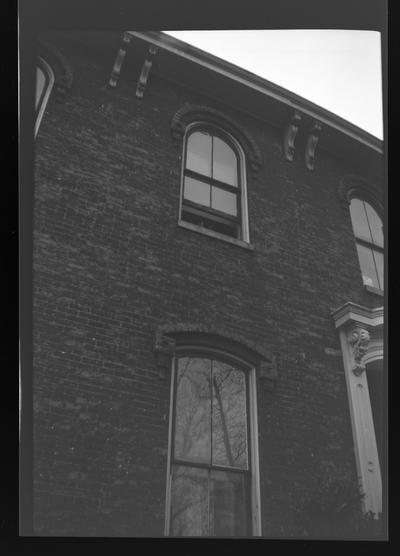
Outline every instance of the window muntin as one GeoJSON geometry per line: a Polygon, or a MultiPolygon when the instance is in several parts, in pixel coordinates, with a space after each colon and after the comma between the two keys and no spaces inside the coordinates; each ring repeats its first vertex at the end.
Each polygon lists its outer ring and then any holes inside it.
{"type": "Polygon", "coordinates": [[[37,134],[48,100],[50,94],[54,83],[54,74],[50,67],[42,58],[38,58],[36,69],[36,78],[35,101],[36,120],[35,129],[35,135],[37,134]]]}
{"type": "Polygon", "coordinates": [[[373,207],[365,201],[358,198],[352,198],[350,205],[350,212],[353,229],[356,240],[358,256],[363,278],[363,284],[377,288],[383,291],[384,287],[383,274],[383,247],[384,243],[382,222],[379,216],[373,207]]]}
{"type": "Polygon", "coordinates": [[[230,362],[219,358],[191,354],[178,357],[176,361],[172,438],[171,469],[170,534],[176,536],[241,536],[250,534],[251,462],[249,440],[248,373],[230,362]]]}
{"type": "Polygon", "coordinates": [[[183,176],[181,215],[182,220],[204,227],[235,238],[247,240],[247,230],[245,210],[246,205],[245,198],[243,158],[240,154],[239,148],[231,137],[217,129],[199,124],[192,127],[186,137],[183,176]]]}

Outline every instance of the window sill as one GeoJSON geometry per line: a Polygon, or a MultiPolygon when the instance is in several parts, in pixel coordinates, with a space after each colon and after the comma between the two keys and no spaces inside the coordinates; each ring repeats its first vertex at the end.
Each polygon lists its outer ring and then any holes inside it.
{"type": "Polygon", "coordinates": [[[365,290],[376,295],[383,297],[384,295],[384,291],[375,287],[366,285],[364,285],[365,290]]]}
{"type": "Polygon", "coordinates": [[[254,246],[242,240],[236,239],[214,231],[182,220],[178,220],[178,226],[201,234],[218,239],[249,250],[254,251],[254,246]]]}

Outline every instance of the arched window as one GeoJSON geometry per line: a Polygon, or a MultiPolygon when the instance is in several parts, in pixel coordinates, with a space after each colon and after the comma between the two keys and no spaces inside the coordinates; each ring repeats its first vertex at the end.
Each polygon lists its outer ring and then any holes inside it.
{"type": "Polygon", "coordinates": [[[36,136],[47,104],[50,93],[54,83],[54,75],[52,70],[48,64],[41,58],[38,58],[36,70],[36,85],[35,108],[36,113],[35,136],[36,136]]]}
{"type": "Polygon", "coordinates": [[[383,291],[384,287],[383,266],[384,268],[383,255],[383,251],[384,243],[382,221],[375,209],[367,202],[359,198],[352,198],[350,205],[350,211],[353,229],[356,240],[358,255],[364,284],[378,289],[383,291]]]}
{"type": "Polygon", "coordinates": [[[187,131],[184,143],[184,159],[180,217],[182,221],[190,223],[222,234],[248,242],[247,206],[245,176],[245,163],[243,151],[235,139],[230,135],[215,127],[198,123],[190,126],[187,131]]]}
{"type": "Polygon", "coordinates": [[[260,535],[258,470],[257,465],[257,441],[255,395],[255,369],[225,354],[198,347],[179,349],[174,359],[170,432],[170,444],[166,534],[173,536],[243,536],[260,535]]]}

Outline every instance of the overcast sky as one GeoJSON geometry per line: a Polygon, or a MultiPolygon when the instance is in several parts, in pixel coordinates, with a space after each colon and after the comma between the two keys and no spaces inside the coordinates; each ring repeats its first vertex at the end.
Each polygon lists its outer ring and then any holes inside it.
{"type": "Polygon", "coordinates": [[[260,30],[224,31],[166,31],[166,33],[224,59],[275,83],[333,112],[379,138],[383,138],[381,64],[380,33],[372,31],[327,30],[260,30]]]}

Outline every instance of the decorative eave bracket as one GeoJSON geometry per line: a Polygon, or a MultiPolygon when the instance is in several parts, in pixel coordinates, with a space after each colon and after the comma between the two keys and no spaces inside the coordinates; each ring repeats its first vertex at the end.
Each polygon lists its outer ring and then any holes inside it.
{"type": "Polygon", "coordinates": [[[124,32],[122,43],[115,60],[108,84],[109,87],[114,88],[116,87],[117,83],[120,73],[121,69],[126,53],[126,51],[131,39],[130,35],[124,32]]]}
{"type": "Polygon", "coordinates": [[[348,335],[347,339],[350,346],[353,360],[352,372],[357,376],[360,376],[365,370],[364,358],[368,350],[369,343],[370,339],[370,334],[365,328],[355,327],[348,335]]]}
{"type": "Polygon", "coordinates": [[[147,55],[142,67],[141,73],[138,80],[136,90],[136,97],[143,98],[144,93],[147,83],[150,71],[153,63],[153,59],[156,53],[157,53],[157,49],[154,45],[150,45],[148,51],[147,55]]]}
{"type": "Polygon", "coordinates": [[[298,111],[294,111],[291,119],[284,132],[283,144],[285,157],[289,162],[293,161],[295,152],[295,141],[298,131],[302,116],[298,111]]]}
{"type": "Polygon", "coordinates": [[[344,344],[347,344],[347,348],[349,355],[349,367],[356,376],[360,376],[365,370],[365,360],[368,353],[369,358],[383,349],[383,307],[371,309],[349,302],[344,305],[332,313],[335,323],[335,328],[342,330],[344,344]]]}
{"type": "Polygon", "coordinates": [[[319,121],[315,121],[310,133],[307,137],[306,141],[305,152],[305,163],[308,170],[314,170],[315,164],[315,154],[316,148],[318,144],[320,132],[322,131],[322,127],[319,121]]]}

